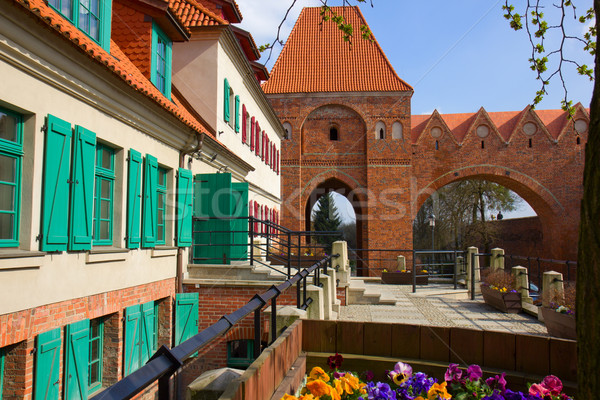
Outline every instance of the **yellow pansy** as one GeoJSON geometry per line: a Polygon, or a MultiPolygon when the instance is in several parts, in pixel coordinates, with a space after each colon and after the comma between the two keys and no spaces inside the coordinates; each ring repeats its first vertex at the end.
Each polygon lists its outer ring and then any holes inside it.
{"type": "Polygon", "coordinates": [[[289,395],[290,394],[286,394],[279,400],[297,400],[299,399],[295,396],[289,395]]]}
{"type": "Polygon", "coordinates": [[[428,392],[428,400],[438,400],[438,398],[445,399],[450,399],[453,397],[447,392],[446,388],[447,382],[443,382],[442,384],[434,383],[428,392]]]}
{"type": "Polygon", "coordinates": [[[319,379],[325,382],[327,382],[330,380],[329,376],[322,368],[318,367],[314,367],[311,371],[307,380],[310,381],[318,380],[319,379]]]}

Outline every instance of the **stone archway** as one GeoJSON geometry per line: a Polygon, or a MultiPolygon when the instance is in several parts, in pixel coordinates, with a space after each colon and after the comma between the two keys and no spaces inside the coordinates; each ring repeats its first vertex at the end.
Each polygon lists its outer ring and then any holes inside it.
{"type": "Polygon", "coordinates": [[[537,215],[541,224],[542,240],[542,247],[539,251],[544,254],[556,253],[556,247],[566,246],[561,230],[557,230],[556,220],[563,220],[566,210],[557,197],[547,188],[527,174],[514,170],[510,170],[505,167],[486,165],[477,165],[461,168],[455,171],[449,171],[432,180],[417,192],[413,217],[418,212],[428,198],[439,189],[451,183],[463,180],[485,180],[499,184],[515,192],[533,208],[537,215]],[[557,246],[560,242],[561,246],[557,246]]]}

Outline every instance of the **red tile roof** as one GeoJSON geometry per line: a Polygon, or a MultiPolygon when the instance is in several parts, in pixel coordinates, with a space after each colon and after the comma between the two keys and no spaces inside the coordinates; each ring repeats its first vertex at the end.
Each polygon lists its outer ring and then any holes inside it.
{"type": "MultiPolygon", "coordinates": [[[[515,130],[526,117],[526,114],[532,112],[533,121],[538,117],[552,139],[558,139],[568,123],[570,122],[565,111],[559,109],[553,110],[533,110],[528,105],[524,110],[520,111],[500,112],[488,112],[489,119],[505,141],[509,141],[515,130]]],[[[439,115],[458,142],[462,142],[480,112],[483,116],[486,112],[483,108],[475,113],[439,114],[439,115]]],[[[425,134],[424,129],[433,117],[435,113],[430,115],[411,115],[411,138],[413,143],[417,142],[420,136],[425,134]]],[[[587,111],[581,104],[576,104],[576,109],[587,111]]]]}
{"type": "Polygon", "coordinates": [[[271,72],[271,77],[262,87],[266,93],[348,92],[399,91],[411,91],[412,87],[399,78],[375,39],[372,41],[361,39],[359,27],[367,24],[358,7],[331,7],[337,15],[343,15],[348,23],[352,24],[355,34],[351,44],[343,40],[342,32],[332,21],[322,22],[321,7],[312,8],[304,8],[271,72]]]}
{"type": "Polygon", "coordinates": [[[208,9],[198,2],[194,0],[169,0],[169,7],[174,14],[183,24],[187,28],[192,28],[202,26],[227,25],[228,22],[208,9]]]}
{"type": "Polygon", "coordinates": [[[207,133],[211,131],[189,113],[175,97],[172,102],[162,94],[125,55],[114,41],[111,41],[110,54],[50,7],[44,0],[14,0],[27,11],[36,16],[51,29],[64,37],[75,45],[78,49],[86,54],[92,59],[106,67],[133,88],[158,104],[188,126],[200,133],[207,133]]]}

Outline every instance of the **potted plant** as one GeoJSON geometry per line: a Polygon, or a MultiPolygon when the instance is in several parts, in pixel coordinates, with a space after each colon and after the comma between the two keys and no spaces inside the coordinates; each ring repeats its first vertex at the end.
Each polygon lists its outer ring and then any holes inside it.
{"type": "Polygon", "coordinates": [[[561,338],[576,340],[577,336],[576,337],[575,300],[576,297],[574,284],[565,284],[564,291],[561,293],[554,290],[548,293],[543,293],[544,300],[544,304],[549,304],[549,307],[541,307],[542,315],[549,335],[561,338]]]}
{"type": "Polygon", "coordinates": [[[481,290],[485,303],[501,311],[508,313],[516,313],[520,312],[522,308],[520,295],[517,291],[514,282],[514,277],[503,270],[491,271],[486,275],[481,285],[481,290]]]}
{"type": "MultiPolygon", "coordinates": [[[[412,285],[413,281],[412,272],[411,270],[397,270],[394,272],[388,272],[385,268],[382,273],[381,279],[382,283],[386,284],[407,285],[412,285]]],[[[428,285],[428,271],[424,269],[417,274],[416,281],[417,285],[428,285]]]]}

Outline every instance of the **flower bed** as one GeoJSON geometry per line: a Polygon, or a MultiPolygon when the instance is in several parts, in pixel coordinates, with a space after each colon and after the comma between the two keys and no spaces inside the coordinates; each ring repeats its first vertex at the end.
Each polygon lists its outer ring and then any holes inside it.
{"type": "Polygon", "coordinates": [[[559,378],[552,375],[546,376],[541,382],[529,385],[529,390],[524,392],[508,389],[504,373],[484,379],[481,368],[474,364],[465,369],[461,369],[458,364],[450,364],[441,381],[422,372],[413,373],[412,366],[399,361],[387,375],[386,382],[374,381],[372,372],[366,371],[361,374],[340,370],[343,359],[341,355],[337,354],[328,358],[330,372],[326,372],[320,367],[314,367],[307,377],[306,384],[296,395],[285,394],[280,400],[356,400],[360,399],[377,400],[430,400],[453,399],[463,400],[470,399],[493,400],[567,400],[571,398],[562,392],[563,386],[559,378]]]}

